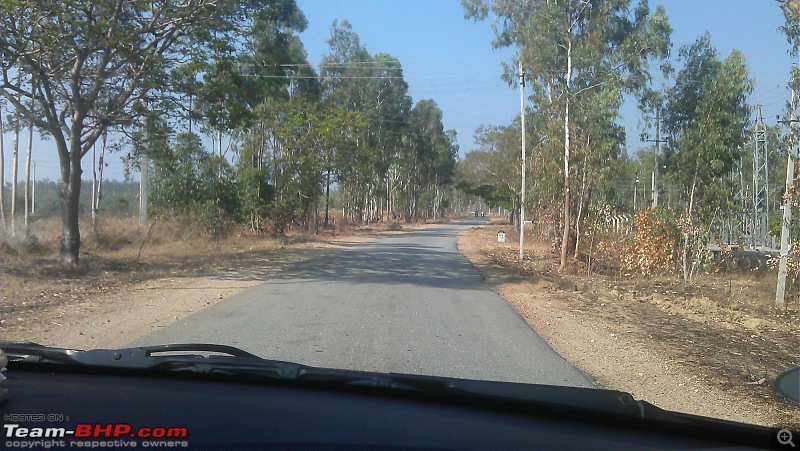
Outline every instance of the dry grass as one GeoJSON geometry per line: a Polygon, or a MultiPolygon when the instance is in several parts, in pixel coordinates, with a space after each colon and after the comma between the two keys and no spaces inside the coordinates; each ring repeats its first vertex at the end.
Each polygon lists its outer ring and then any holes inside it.
{"type": "Polygon", "coordinates": [[[493,225],[475,229],[462,236],[459,247],[487,277],[501,295],[562,355],[612,388],[628,391],[666,408],[763,424],[798,426],[800,411],[771,388],[776,377],[799,362],[800,310],[795,302],[781,311],[774,307],[775,277],[751,272],[702,276],[687,284],[674,277],[617,279],[599,274],[577,276],[559,270],[559,257],[548,244],[534,239],[526,240],[525,259],[519,262],[517,234],[507,226],[493,225]],[[506,244],[497,243],[496,234],[501,227],[507,232],[506,244]]]}

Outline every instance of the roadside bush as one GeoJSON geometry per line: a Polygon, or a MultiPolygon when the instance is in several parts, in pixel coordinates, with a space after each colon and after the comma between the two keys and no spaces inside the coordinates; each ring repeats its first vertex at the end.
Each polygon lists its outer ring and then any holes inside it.
{"type": "Polygon", "coordinates": [[[641,211],[634,217],[632,233],[623,245],[621,256],[622,269],[625,276],[640,276],[649,277],[674,271],[676,259],[677,246],[680,234],[674,217],[668,211],[646,209],[641,211]]]}
{"type": "Polygon", "coordinates": [[[243,211],[238,193],[235,173],[227,160],[213,154],[203,147],[199,137],[195,134],[181,133],[176,136],[173,146],[167,146],[151,154],[154,168],[151,189],[150,213],[155,217],[170,216],[187,220],[197,220],[205,229],[209,233],[218,239],[228,233],[232,224],[242,222],[243,211]]]}
{"type": "Polygon", "coordinates": [[[46,252],[46,247],[40,243],[37,236],[30,234],[27,235],[20,233],[15,236],[7,236],[3,243],[2,251],[18,254],[41,254],[46,252]]]}

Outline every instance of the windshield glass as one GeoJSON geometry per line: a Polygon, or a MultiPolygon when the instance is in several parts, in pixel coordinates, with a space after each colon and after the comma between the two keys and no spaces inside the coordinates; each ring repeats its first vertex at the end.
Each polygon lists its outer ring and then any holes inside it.
{"type": "Polygon", "coordinates": [[[800,270],[795,172],[800,50],[800,8],[796,1],[496,0],[406,0],[397,2],[301,0],[86,2],[0,0],[0,339],[83,350],[186,343],[229,345],[261,357],[320,367],[620,390],[669,410],[769,426],[800,428],[797,406],[774,389],[780,374],[798,365],[800,270]]]}

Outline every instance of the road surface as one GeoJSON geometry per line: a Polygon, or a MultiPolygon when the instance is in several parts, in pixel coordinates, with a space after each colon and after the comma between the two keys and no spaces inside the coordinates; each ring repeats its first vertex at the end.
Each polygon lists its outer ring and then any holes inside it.
{"type": "Polygon", "coordinates": [[[504,300],[490,290],[456,245],[458,235],[473,226],[485,222],[481,217],[456,223],[444,224],[326,251],[322,257],[296,266],[281,275],[134,340],[130,345],[203,342],[233,345],[263,357],[323,367],[443,376],[476,379],[592,387],[590,380],[551,349],[504,300]]]}

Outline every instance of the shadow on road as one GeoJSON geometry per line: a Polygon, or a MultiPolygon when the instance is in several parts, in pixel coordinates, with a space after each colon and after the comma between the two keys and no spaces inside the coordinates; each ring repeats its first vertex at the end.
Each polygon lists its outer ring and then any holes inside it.
{"type": "Polygon", "coordinates": [[[221,279],[234,278],[240,280],[249,278],[264,280],[269,283],[306,283],[312,281],[329,281],[356,284],[405,284],[455,289],[484,289],[485,285],[480,275],[455,248],[455,238],[474,223],[481,224],[485,221],[467,221],[459,224],[439,226],[434,229],[418,230],[383,238],[371,243],[355,243],[321,251],[320,256],[290,266],[278,273],[262,274],[257,265],[245,271],[240,270],[217,274],[221,279]]]}

